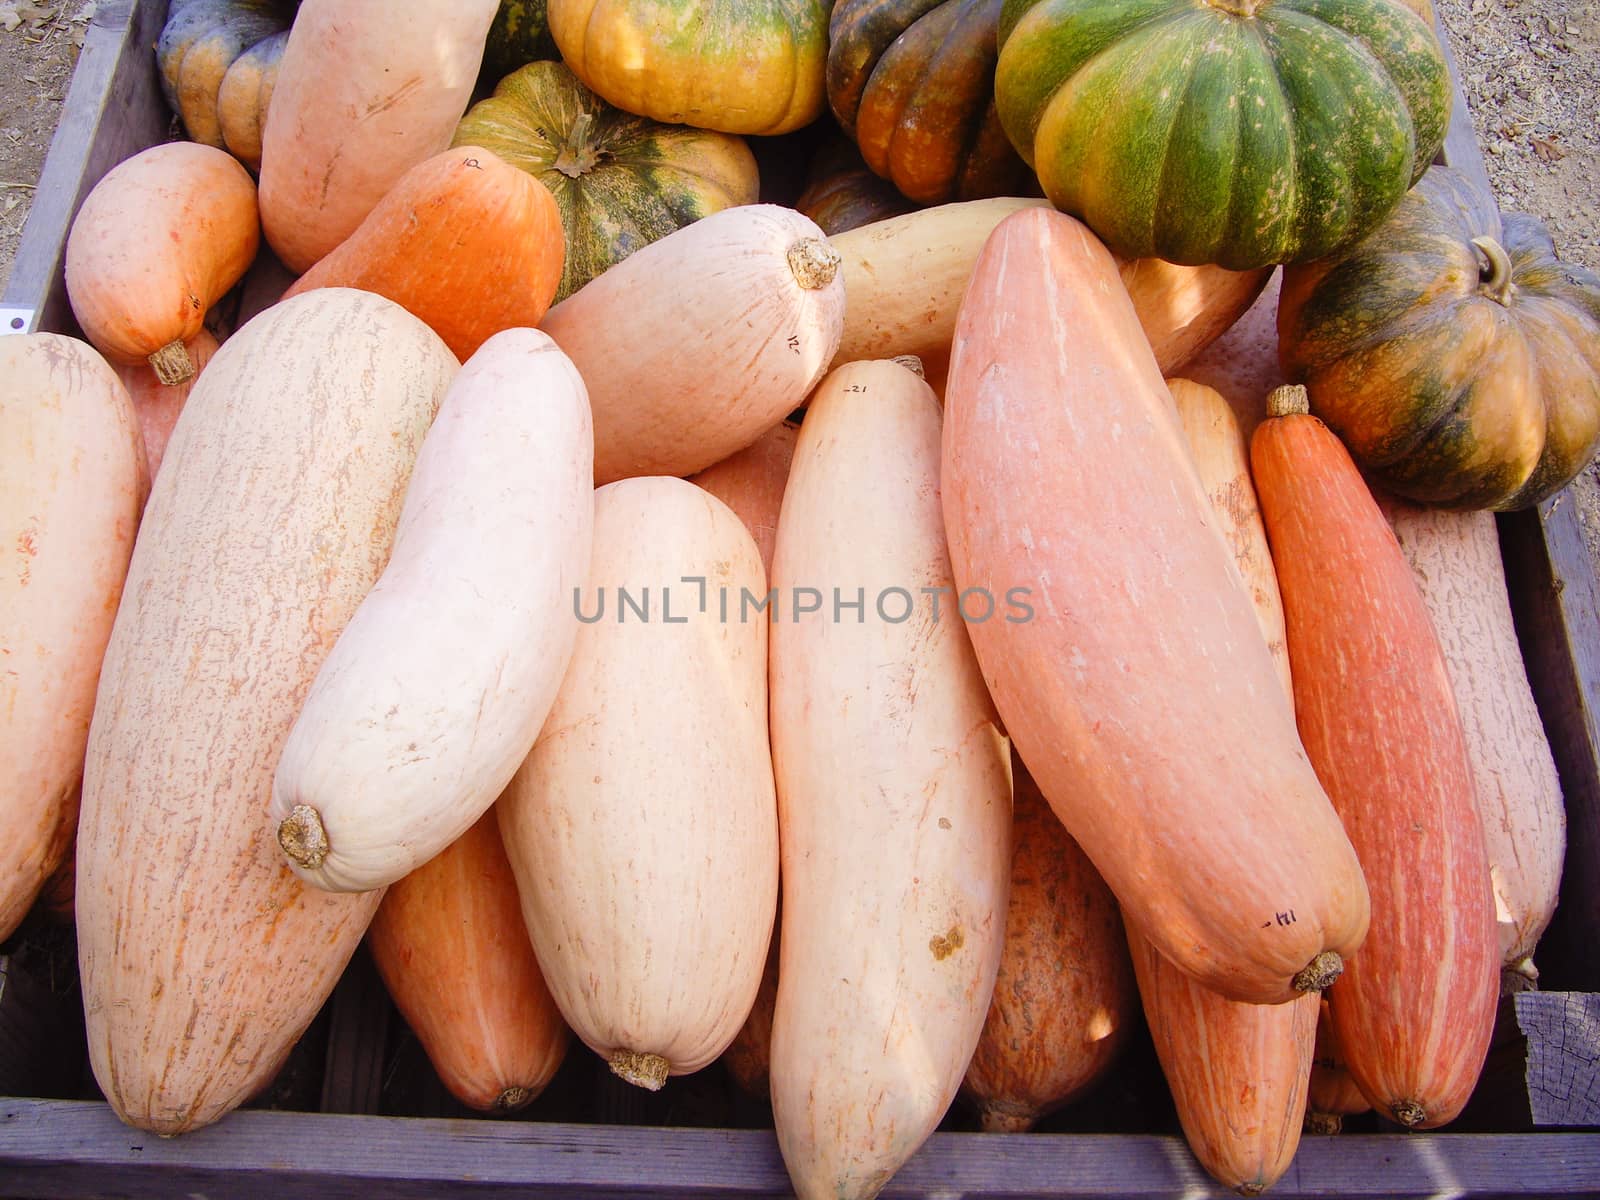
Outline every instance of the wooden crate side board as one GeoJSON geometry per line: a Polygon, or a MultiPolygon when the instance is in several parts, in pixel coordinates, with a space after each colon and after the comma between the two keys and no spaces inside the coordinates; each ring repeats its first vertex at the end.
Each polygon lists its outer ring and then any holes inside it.
{"type": "Polygon", "coordinates": [[[1558,908],[1535,956],[1542,986],[1558,990],[1600,992],[1600,956],[1594,932],[1600,928],[1600,589],[1573,500],[1563,492],[1537,509],[1499,517],[1502,551],[1517,629],[1535,698],[1543,719],[1562,786],[1567,819],[1567,847],[1558,908]]]}
{"type": "MultiPolygon", "coordinates": [[[[793,1194],[772,1132],[651,1128],[239,1112],[210,1128],[167,1141],[122,1127],[102,1104],[0,1100],[0,1178],[29,1196],[57,1198],[98,1196],[111,1181],[118,1196],[155,1197],[196,1192],[272,1200],[286,1194],[316,1198],[519,1196],[589,1198],[785,1197],[793,1194]]],[[[1360,1135],[1306,1139],[1292,1168],[1271,1193],[1283,1198],[1600,1196],[1600,1133],[1538,1135],[1360,1135]]],[[[1233,1195],[1204,1175],[1179,1137],[951,1133],[933,1136],[882,1191],[883,1200],[954,1196],[1030,1199],[1120,1196],[1201,1198],[1233,1195]]]]}
{"type": "Polygon", "coordinates": [[[67,300],[63,271],[67,233],[85,195],[106,172],[132,154],[166,140],[172,119],[160,89],[154,49],[168,9],[164,0],[101,0],[88,26],[59,123],[46,158],[0,307],[32,314],[25,328],[6,328],[3,332],[79,332],[67,300]]]}

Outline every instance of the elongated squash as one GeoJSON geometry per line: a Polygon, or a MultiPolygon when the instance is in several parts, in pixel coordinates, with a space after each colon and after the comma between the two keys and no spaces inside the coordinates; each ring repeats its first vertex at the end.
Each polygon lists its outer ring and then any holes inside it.
{"type": "Polygon", "coordinates": [[[1304,1132],[1317,1135],[1332,1135],[1342,1131],[1344,1117],[1369,1111],[1371,1106],[1349,1075],[1337,1034],[1333,1027],[1327,1001],[1325,996],[1320,1003],[1314,1054],[1308,1088],[1304,1132]]]}
{"type": "Polygon", "coordinates": [[[946,394],[943,503],[957,588],[1025,596],[1030,619],[971,624],[972,641],[1000,714],[1047,800],[1117,895],[1125,916],[1183,970],[1234,999],[1278,1003],[1318,984],[1360,945],[1368,917],[1367,891],[1354,852],[1302,749],[1272,659],[1187,449],[1175,410],[1109,253],[1073,217],[1031,208],[1005,218],[986,245],[961,308],[946,394]]]}
{"type": "Polygon", "coordinates": [[[497,0],[410,0],[401,17],[387,0],[302,0],[281,56],[262,135],[260,205],[265,237],[284,265],[299,275],[345,240],[407,169],[446,149],[468,103],[481,63],[488,30],[498,8],[497,0]]]}
{"type": "MultiPolygon", "coordinates": [[[[1128,936],[1146,1020],[1188,1144],[1205,1169],[1221,1183],[1245,1195],[1259,1194],[1282,1176],[1296,1154],[1305,1114],[1321,995],[1311,991],[1283,1005],[1259,1005],[1228,999],[1197,983],[1155,951],[1139,930],[1129,927],[1128,936]]],[[[1221,395],[1205,386],[1174,378],[1167,382],[1196,468],[1249,593],[1261,635],[1271,651],[1285,699],[1293,701],[1281,600],[1249,470],[1247,447],[1231,409],[1221,395]]]]}
{"type": "Polygon", "coordinates": [[[9,937],[71,849],[97,679],[128,566],[148,485],[146,463],[133,404],[110,366],[86,343],[64,335],[41,333],[0,338],[0,943],[9,937]]]}
{"type": "MultiPolygon", "coordinates": [[[[957,310],[984,241],[1002,219],[1018,210],[1048,206],[1043,199],[1002,197],[941,205],[878,221],[833,235],[829,242],[841,257],[847,300],[843,334],[832,364],[908,353],[928,362],[930,379],[943,375],[935,366],[947,355],[955,329],[957,310]]],[[[1248,309],[1270,271],[1233,272],[1216,267],[1184,267],[1151,259],[1119,261],[1119,269],[1142,326],[1164,374],[1176,371],[1248,309]]]]}
{"type": "Polygon", "coordinates": [[[1452,1120],[1470,1096],[1487,1054],[1497,1003],[1499,961],[1489,869],[1462,724],[1436,632],[1405,557],[1349,455],[1328,428],[1305,411],[1305,389],[1285,387],[1269,397],[1269,416],[1252,435],[1251,460],[1283,598],[1299,726],[1304,743],[1355,846],[1373,897],[1368,939],[1328,995],[1332,1021],[1352,1077],[1374,1107],[1406,1126],[1432,1128],[1452,1120]]]}
{"type": "Polygon", "coordinates": [[[498,803],[502,831],[522,899],[523,916],[552,992],[569,1025],[621,1078],[651,1089],[707,1065],[727,1047],[752,1007],[772,932],[778,885],[777,819],[767,725],[765,618],[739,619],[742,595],[765,596],[765,574],[753,539],[727,505],[682,479],[651,477],[610,484],[595,493],[594,550],[588,582],[573,601],[582,626],[566,677],[537,743],[498,803]]]}
{"type": "Polygon", "coordinates": [[[1532,956],[1558,901],[1566,841],[1566,817],[1560,782],[1529,683],[1513,621],[1493,513],[1428,510],[1385,495],[1377,496],[1380,505],[1413,572],[1439,639],[1462,721],[1494,893],[1503,990],[1522,990],[1538,980],[1532,956]]]}
{"type": "Polygon", "coordinates": [[[454,378],[417,459],[387,565],[328,655],[282,748],[268,809],[291,867],[308,883],[327,890],[358,892],[382,887],[413,871],[460,837],[493,803],[534,745],[573,652],[572,592],[587,577],[593,525],[592,432],[584,385],[569,359],[538,329],[512,329],[492,336],[454,378]]]}
{"type": "Polygon", "coordinates": [[[783,421],[744,449],[694,475],[690,481],[719,498],[735,512],[755,539],[765,569],[770,573],[779,514],[798,435],[798,425],[783,421]]]}
{"type": "Polygon", "coordinates": [[[430,157],[404,173],[349,236],[292,284],[284,297],[322,286],[358,287],[388,297],[427,323],[463,362],[493,335],[508,328],[536,326],[551,304],[563,269],[564,235],[555,200],[541,182],[480,147],[464,145],[430,157]]]}
{"type": "Polygon", "coordinates": [[[325,289],[273,306],[238,330],[215,355],[189,399],[149,498],[102,671],[88,746],[77,854],[78,947],[91,1066],[114,1112],[128,1124],[169,1135],[212,1123],[265,1086],[326,998],[369,922],[382,893],[335,897],[306,887],[284,866],[267,808],[279,751],[325,656],[385,564],[414,458],[457,364],[437,336],[391,301],[349,289],[325,289]]]}
{"type": "Polygon", "coordinates": [[[952,597],[935,613],[928,590],[952,587],[938,502],[939,408],[930,388],[902,365],[878,361],[846,364],[822,382],[803,423],[780,519],[773,574],[780,617],[772,628],[771,672],[773,749],[782,825],[783,928],[772,1038],[771,1096],[778,1143],[799,1200],[866,1200],[877,1193],[934,1129],[957,1093],[988,1011],[1004,935],[1009,874],[1010,757],[952,597]]]}
{"type": "Polygon", "coordinates": [[[596,483],[601,484],[641,474],[690,475],[744,448],[803,402],[831,360],[842,328],[845,286],[837,271],[838,258],[813,222],[791,209],[763,203],[717,212],[639,249],[553,307],[541,325],[572,358],[587,383],[594,412],[596,483]]]}
{"type": "Polygon", "coordinates": [[[491,809],[444,851],[388,888],[366,935],[374,962],[390,994],[447,1089],[465,1105],[484,1112],[508,1113],[526,1106],[544,1090],[565,1057],[571,1035],[547,987],[524,926],[516,884],[501,841],[497,814],[491,809]]]}
{"type": "Polygon", "coordinates": [[[1243,435],[1248,439],[1266,414],[1265,397],[1285,381],[1279,362],[1276,318],[1281,284],[1281,272],[1273,271],[1254,303],[1182,370],[1186,380],[1215,389],[1231,406],[1243,435]]]}
{"type": "Polygon", "coordinates": [[[1284,633],[1283,609],[1272,559],[1249,468],[1248,445],[1231,406],[1217,390],[1182,378],[1167,380],[1194,464],[1208,495],[1253,604],[1258,624],[1278,670],[1284,693],[1292,705],[1293,691],[1284,633]]]}
{"type": "Polygon", "coordinates": [[[117,371],[133,403],[141,430],[150,477],[155,478],[159,471],[168,441],[197,378],[219,346],[216,339],[203,325],[199,332],[184,343],[185,350],[195,369],[195,374],[181,384],[163,385],[148,362],[118,367],[117,371]]]}
{"type": "Polygon", "coordinates": [[[983,1130],[1018,1133],[1032,1128],[1041,1117],[1087,1092],[1106,1075],[1118,1056],[1136,1017],[1137,992],[1121,916],[1110,890],[1052,812],[1018,756],[1012,755],[1014,792],[1011,877],[1005,941],[989,1012],[961,1089],[978,1110],[983,1130]]]}
{"type": "MultiPolygon", "coordinates": [[[[755,539],[765,569],[770,577],[779,513],[798,435],[798,426],[784,421],[747,447],[692,477],[691,481],[722,500],[737,514],[755,539]]],[[[734,1080],[747,1092],[765,1099],[769,1092],[770,1047],[772,1015],[776,1000],[779,938],[773,937],[759,990],[748,1018],[722,1057],[734,1080]]]]}
{"type": "Polygon", "coordinates": [[[65,281],[72,310],[89,341],[115,365],[132,365],[148,360],[162,384],[179,384],[192,377],[196,369],[183,344],[201,331],[206,312],[240,279],[254,260],[260,240],[256,186],[243,166],[227,152],[191,142],[173,142],[149,148],[115,166],[92,189],[73,220],[65,251],[65,281]]]}

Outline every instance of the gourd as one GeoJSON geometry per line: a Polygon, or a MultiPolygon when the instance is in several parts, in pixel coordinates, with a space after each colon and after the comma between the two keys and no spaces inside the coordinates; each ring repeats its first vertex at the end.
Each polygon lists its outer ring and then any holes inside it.
{"type": "Polygon", "coordinates": [[[413,461],[457,363],[434,333],[390,301],[350,289],[321,289],[268,308],[234,333],[208,365],[186,405],[151,493],[104,659],[87,750],[77,850],[78,950],[91,1067],[116,1116],[141,1129],[175,1135],[211,1123],[265,1087],[326,999],[366,929],[382,892],[334,896],[306,887],[284,867],[267,807],[279,751],[325,656],[385,565],[413,461]]]}
{"type": "Polygon", "coordinates": [[[1371,1111],[1371,1106],[1349,1075],[1337,1034],[1333,1028],[1325,996],[1320,1002],[1314,1054],[1308,1088],[1304,1132],[1316,1135],[1330,1135],[1343,1132],[1343,1117],[1371,1111]]]}
{"type": "Polygon", "coordinates": [[[962,1095],[977,1109],[982,1129],[992,1132],[1025,1132],[1044,1116],[1083,1095],[1105,1078],[1120,1054],[1137,1017],[1138,994],[1121,916],[1110,890],[1052,812],[1019,757],[1012,755],[1013,804],[1011,877],[1004,944],[989,1012],[963,1081],[962,1095]]]}
{"type": "Polygon", "coordinates": [[[288,864],[309,884],[332,891],[361,892],[385,886],[419,867],[457,840],[492,804],[530,751],[554,701],[577,635],[570,589],[587,574],[593,521],[592,431],[584,384],[570,360],[538,329],[509,329],[490,338],[453,379],[415,462],[387,566],[328,654],[282,747],[268,808],[288,864]]]}
{"type": "Polygon", "coordinates": [[[256,186],[240,163],[225,152],[192,142],[174,142],[151,147],[119,163],[94,185],[71,224],[65,251],[65,280],[72,311],[87,338],[114,366],[149,362],[162,384],[173,385],[191,379],[196,369],[183,343],[199,334],[207,311],[241,278],[255,258],[260,239],[256,186]]]}
{"type": "Polygon", "coordinates": [[[191,140],[230,152],[252,170],[260,169],[260,135],[277,68],[296,6],[292,0],[173,0],[155,50],[162,88],[170,107],[178,113],[191,140]]]}
{"type": "MultiPolygon", "coordinates": [[[[949,352],[959,306],[984,243],[1002,219],[1019,209],[1048,207],[1042,200],[1018,197],[999,197],[940,205],[877,221],[830,237],[829,243],[840,256],[846,295],[844,326],[834,363],[912,354],[924,360],[931,378],[949,352]]],[[[1246,310],[1265,282],[1269,271],[1235,272],[1215,267],[1185,267],[1147,259],[1118,262],[1122,285],[1130,293],[1140,324],[1163,372],[1174,373],[1222,333],[1246,310]]]]}
{"type": "Polygon", "coordinates": [[[523,924],[515,881],[500,838],[497,813],[490,809],[448,847],[388,888],[368,931],[368,947],[385,986],[447,1089],[466,1106],[501,1115],[523,1108],[541,1093],[565,1058],[571,1035],[551,997],[523,924]]]}
{"type": "Polygon", "coordinates": [[[501,0],[487,36],[480,80],[490,86],[532,61],[558,59],[561,55],[549,28],[546,0],[501,0]]]}
{"type": "Polygon", "coordinates": [[[218,347],[217,339],[204,326],[183,344],[193,366],[196,374],[183,383],[168,385],[161,383],[148,363],[118,367],[117,372],[132,401],[140,425],[150,477],[154,479],[158,473],[171,435],[194,384],[218,347]]]}
{"type": "Polygon", "coordinates": [[[738,134],[778,135],[808,125],[822,112],[828,35],[827,0],[699,0],[666,7],[627,0],[548,0],[549,28],[565,62],[585,84],[618,108],[662,122],[738,134]]]}
{"type": "Polygon", "coordinates": [[[0,613],[0,780],[0,943],[11,936],[52,874],[69,860],[78,812],[78,794],[98,678],[150,481],[133,404],[110,366],[86,342],[51,332],[0,337],[0,613]]]}
{"type": "Polygon", "coordinates": [[[1450,109],[1450,78],[1437,38],[1421,17],[1388,0],[1142,0],[1006,0],[1000,18],[994,100],[1004,129],[1057,208],[1080,217],[1118,254],[1243,269],[1325,256],[1372,231],[1425,170],[1442,144],[1450,109]]]}
{"type": "Polygon", "coordinates": [[[563,269],[564,237],[558,208],[544,184],[483,148],[467,146],[446,150],[407,170],[351,235],[304,274],[285,293],[285,298],[319,286],[359,287],[394,300],[434,329],[459,359],[469,359],[493,335],[508,328],[537,326],[552,302],[563,269]]]}
{"type": "MultiPolygon", "coordinates": [[[[1282,1177],[1295,1155],[1303,1126],[1322,997],[1311,991],[1283,1005],[1246,1004],[1225,998],[1189,979],[1157,953],[1135,927],[1127,932],[1147,1023],[1189,1147],[1208,1172],[1227,1187],[1245,1195],[1257,1195],[1282,1177]]],[[[1271,651],[1285,699],[1293,700],[1281,600],[1249,470],[1247,445],[1225,399],[1209,388],[1176,378],[1167,382],[1195,465],[1251,599],[1261,636],[1271,651]]]]}
{"type": "Polygon", "coordinates": [[[710,215],[641,249],[550,309],[541,326],[574,361],[587,386],[594,415],[596,484],[643,475],[690,475],[744,448],[801,405],[821,377],[838,344],[844,318],[845,290],[836,255],[813,222],[791,209],[774,205],[749,205],[710,215]],[[619,352],[618,331],[625,326],[626,353],[619,352]]]}
{"type": "Polygon", "coordinates": [[[591,92],[563,63],[538,60],[501,79],[492,96],[473,106],[458,124],[452,144],[481,146],[540,179],[556,199],[566,237],[566,259],[556,297],[559,301],[636,250],[692,222],[729,207],[756,203],[760,187],[756,159],[743,139],[734,135],[665,124],[618,109],[591,92]]]}
{"type": "Polygon", "coordinates": [[[1188,450],[1171,400],[1109,252],[1081,223],[1063,214],[1033,207],[1005,218],[985,246],[960,309],[946,394],[942,496],[956,586],[1002,596],[1022,588],[1029,619],[968,624],[973,646],[1004,724],[1052,808],[1118,897],[1124,913],[1178,968],[1233,999],[1275,1004],[1322,985],[1361,944],[1368,918],[1367,891],[1352,847],[1303,750],[1269,650],[1188,450]]]}
{"type": "Polygon", "coordinates": [[[266,239],[286,268],[299,275],[346,239],[407,169],[446,149],[469,100],[481,63],[487,32],[497,8],[496,0],[410,0],[401,21],[386,0],[302,0],[281,59],[264,130],[260,179],[261,216],[266,239]]]}
{"type": "Polygon", "coordinates": [[[1512,617],[1495,517],[1486,512],[1458,513],[1422,508],[1381,494],[1376,497],[1412,570],[1439,639],[1463,726],[1494,893],[1503,991],[1523,990],[1538,979],[1532,955],[1557,906],[1566,847],[1566,818],[1560,781],[1530,685],[1512,617]]]}
{"type": "Polygon", "coordinates": [[[765,595],[766,579],[753,538],[726,504],[684,480],[660,476],[620,481],[595,491],[593,559],[575,606],[581,626],[568,670],[539,739],[497,804],[505,846],[521,894],[523,916],[552,994],[571,1028],[621,1079],[651,1089],[710,1064],[733,1039],[753,1004],[771,936],[778,889],[778,827],[767,726],[766,620],[738,620],[741,597],[765,595]]]}
{"type": "Polygon", "coordinates": [[[1305,746],[1356,848],[1372,897],[1372,920],[1365,942],[1328,995],[1331,1018],[1351,1077],[1374,1108],[1407,1127],[1432,1128],[1450,1122],[1467,1102],[1486,1058],[1499,992],[1499,960],[1489,867],[1462,724],[1438,637],[1409,565],[1348,453],[1328,427],[1305,411],[1304,388],[1283,387],[1269,397],[1269,416],[1251,437],[1251,462],[1283,599],[1299,729],[1305,746]]]}
{"type": "Polygon", "coordinates": [[[852,142],[840,133],[817,149],[811,161],[804,188],[793,204],[796,209],[812,219],[829,236],[910,211],[915,207],[894,186],[871,171],[852,142]]]}
{"type": "Polygon", "coordinates": [[[1306,385],[1313,410],[1344,441],[1360,468],[1387,491],[1420,503],[1458,509],[1510,510],[1531,507],[1564,487],[1600,449],[1600,275],[1557,259],[1547,230],[1531,216],[1509,212],[1499,218],[1466,181],[1441,165],[1431,169],[1376,233],[1326,260],[1286,270],[1278,315],[1280,357],[1287,380],[1306,385]]]}
{"type": "Polygon", "coordinates": [[[880,0],[837,0],[829,20],[827,90],[829,105],[840,126],[855,140],[869,167],[920,205],[1037,192],[1037,181],[1012,147],[994,109],[994,78],[1001,0],[918,0],[910,4],[893,4],[880,0]]]}
{"type": "Polygon", "coordinates": [[[783,922],[771,1048],[771,1100],[778,1145],[799,1200],[865,1200],[877,1193],[934,1129],[957,1093],[989,1008],[1006,925],[1011,783],[1009,751],[951,596],[935,618],[930,597],[910,589],[952,586],[938,501],[940,413],[933,391],[903,365],[875,360],[844,365],[820,384],[803,421],[780,517],[772,578],[781,615],[771,629],[771,716],[783,859],[783,922]],[[841,599],[862,602],[861,617],[830,607],[841,599]],[[809,600],[808,587],[818,594],[816,610],[799,613],[809,600]]]}

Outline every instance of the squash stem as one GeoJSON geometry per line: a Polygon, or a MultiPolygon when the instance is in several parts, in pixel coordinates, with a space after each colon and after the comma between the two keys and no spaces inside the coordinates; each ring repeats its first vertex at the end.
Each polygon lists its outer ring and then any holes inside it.
{"type": "Polygon", "coordinates": [[[1391,1112],[1395,1120],[1400,1124],[1408,1128],[1412,1128],[1422,1123],[1425,1118],[1425,1109],[1415,1101],[1405,1100],[1395,1102],[1391,1107],[1391,1112]]]}
{"type": "Polygon", "coordinates": [[[554,168],[571,179],[581,178],[594,168],[599,158],[599,152],[590,141],[594,122],[593,113],[582,112],[576,119],[568,133],[567,139],[554,164],[554,168]]]}
{"type": "Polygon", "coordinates": [[[1512,281],[1512,266],[1510,258],[1505,250],[1495,239],[1485,236],[1472,238],[1472,243],[1485,261],[1485,266],[1480,268],[1480,291],[1503,306],[1509,306],[1516,289],[1512,281]]]}
{"type": "Polygon", "coordinates": [[[918,355],[907,354],[894,356],[892,361],[912,372],[920,378],[926,379],[925,369],[921,359],[918,355]]]}
{"type": "Polygon", "coordinates": [[[1342,1115],[1337,1113],[1316,1112],[1308,1109],[1303,1118],[1303,1133],[1315,1136],[1333,1136],[1342,1132],[1342,1115]]]}
{"type": "Polygon", "coordinates": [[[1269,0],[1207,0],[1211,7],[1241,18],[1253,18],[1269,0]]]}
{"type": "Polygon", "coordinates": [[[659,1091],[668,1078],[669,1064],[665,1058],[653,1053],[624,1050],[617,1050],[610,1056],[608,1063],[613,1073],[628,1082],[652,1091],[659,1091]]]}
{"type": "Polygon", "coordinates": [[[1269,417],[1281,417],[1289,415],[1303,415],[1309,413],[1309,396],[1306,388],[1299,384],[1286,384],[1276,388],[1267,396],[1267,408],[1269,417]]]}
{"type": "Polygon", "coordinates": [[[196,367],[182,340],[174,340],[149,355],[148,360],[160,383],[165,386],[174,386],[191,380],[196,373],[196,367]]]}
{"type": "Polygon", "coordinates": [[[822,238],[804,238],[792,244],[787,251],[788,262],[795,279],[805,290],[819,290],[828,286],[835,279],[842,257],[822,238]]]}
{"type": "Polygon", "coordinates": [[[493,1103],[494,1112],[509,1113],[525,1107],[533,1098],[533,1093],[530,1089],[520,1086],[510,1086],[500,1093],[493,1103]]]}
{"type": "Polygon", "coordinates": [[[1327,950],[1320,953],[1293,978],[1293,987],[1298,992],[1323,991],[1334,983],[1342,973],[1344,964],[1341,956],[1335,951],[1327,950]]]}
{"type": "Polygon", "coordinates": [[[323,866],[330,849],[326,831],[315,808],[304,804],[297,804],[277,828],[277,839],[286,856],[301,867],[311,871],[323,866]]]}

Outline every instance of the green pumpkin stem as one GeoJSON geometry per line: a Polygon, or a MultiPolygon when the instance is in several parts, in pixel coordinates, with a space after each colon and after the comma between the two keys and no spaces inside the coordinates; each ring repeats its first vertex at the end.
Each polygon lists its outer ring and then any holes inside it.
{"type": "Polygon", "coordinates": [[[1490,298],[1504,306],[1509,306],[1515,290],[1512,280],[1512,263],[1506,251],[1495,239],[1485,236],[1472,238],[1472,243],[1486,262],[1487,276],[1480,267],[1481,291],[1490,298]]]}
{"type": "Polygon", "coordinates": [[[585,111],[576,118],[569,132],[565,143],[553,165],[555,169],[570,178],[580,178],[592,170],[598,161],[599,152],[590,141],[595,118],[593,114],[585,111]]]}

